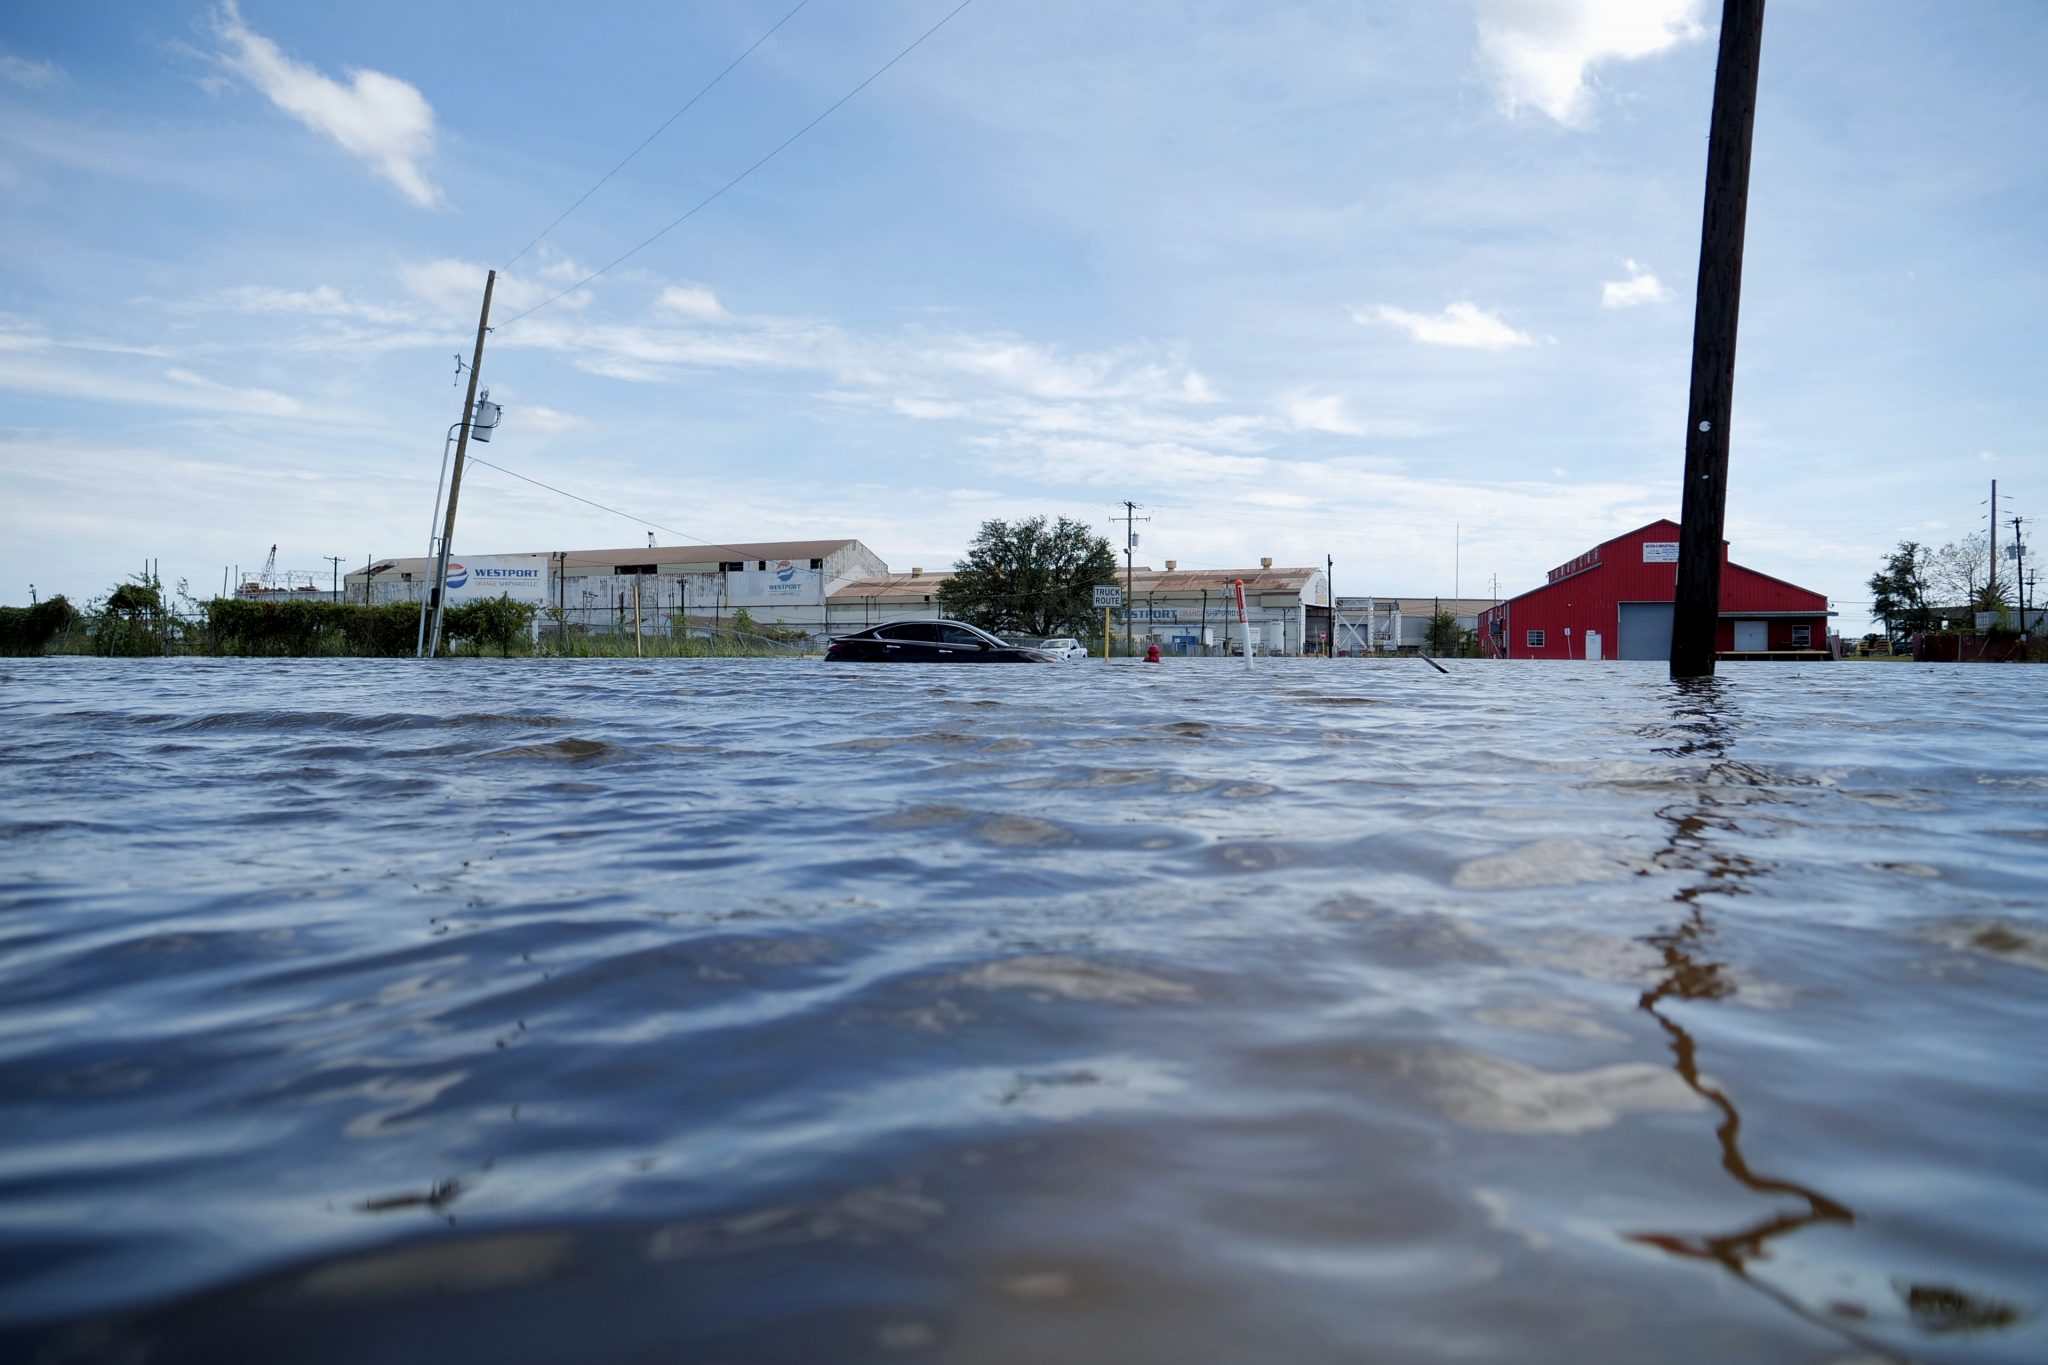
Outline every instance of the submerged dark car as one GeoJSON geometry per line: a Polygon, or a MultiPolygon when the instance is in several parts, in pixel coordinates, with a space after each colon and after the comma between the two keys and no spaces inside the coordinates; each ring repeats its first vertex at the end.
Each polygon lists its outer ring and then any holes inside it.
{"type": "Polygon", "coordinates": [[[825,652],[827,661],[856,662],[1058,662],[1052,654],[1040,649],[1013,645],[972,625],[952,620],[919,620],[884,623],[848,636],[836,637],[825,652]]]}

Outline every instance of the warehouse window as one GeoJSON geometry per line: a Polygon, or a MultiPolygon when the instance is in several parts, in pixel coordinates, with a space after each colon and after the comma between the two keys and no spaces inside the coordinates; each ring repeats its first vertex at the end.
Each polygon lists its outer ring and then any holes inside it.
{"type": "Polygon", "coordinates": [[[814,558],[810,560],[810,568],[814,570],[821,570],[824,566],[824,562],[822,558],[814,558]]]}
{"type": "Polygon", "coordinates": [[[743,562],[734,561],[732,562],[721,562],[719,567],[721,572],[730,573],[743,571],[745,566],[743,562]]]}
{"type": "Polygon", "coordinates": [[[1811,648],[1811,625],[1799,624],[1791,627],[1791,643],[1793,648],[1811,648]]]}
{"type": "Polygon", "coordinates": [[[1526,644],[1529,649],[1540,649],[1545,647],[1546,641],[1546,632],[1542,630],[1529,630],[1526,634],[1526,644]]]}
{"type": "Polygon", "coordinates": [[[622,576],[653,575],[657,574],[657,566],[652,564],[626,564],[613,566],[612,574],[622,576]]]}

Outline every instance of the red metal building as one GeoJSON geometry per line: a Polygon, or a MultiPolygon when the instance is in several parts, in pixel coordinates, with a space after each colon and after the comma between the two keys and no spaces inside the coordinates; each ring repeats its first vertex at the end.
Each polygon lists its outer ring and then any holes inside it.
{"type": "MultiPolygon", "coordinates": [[[[1673,521],[1662,519],[1601,544],[1549,572],[1547,584],[1481,612],[1477,624],[1482,649],[1490,658],[1669,659],[1680,527],[1673,521]]],[[[1826,596],[1728,561],[1726,541],[1722,545],[1721,606],[1717,648],[1723,656],[1829,657],[1826,596]]]]}

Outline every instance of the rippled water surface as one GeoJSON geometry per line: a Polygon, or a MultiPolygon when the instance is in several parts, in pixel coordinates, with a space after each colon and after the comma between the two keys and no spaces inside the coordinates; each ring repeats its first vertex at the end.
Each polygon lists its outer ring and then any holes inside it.
{"type": "Polygon", "coordinates": [[[1690,692],[1649,666],[1276,660],[1002,669],[725,661],[92,661],[0,662],[0,1358],[33,1360],[946,1361],[2044,1361],[2048,1344],[2048,761],[2040,669],[1736,665],[1690,692]]]}

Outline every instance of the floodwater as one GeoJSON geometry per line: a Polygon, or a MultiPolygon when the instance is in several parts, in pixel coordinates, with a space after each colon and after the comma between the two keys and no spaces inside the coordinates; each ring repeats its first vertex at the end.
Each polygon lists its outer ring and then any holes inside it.
{"type": "Polygon", "coordinates": [[[2038,669],[1963,666],[1737,665],[1689,690],[1651,666],[1279,660],[992,668],[724,661],[53,661],[0,661],[0,1359],[34,1361],[1831,1362],[2048,1360],[2048,733],[2038,669]]]}

